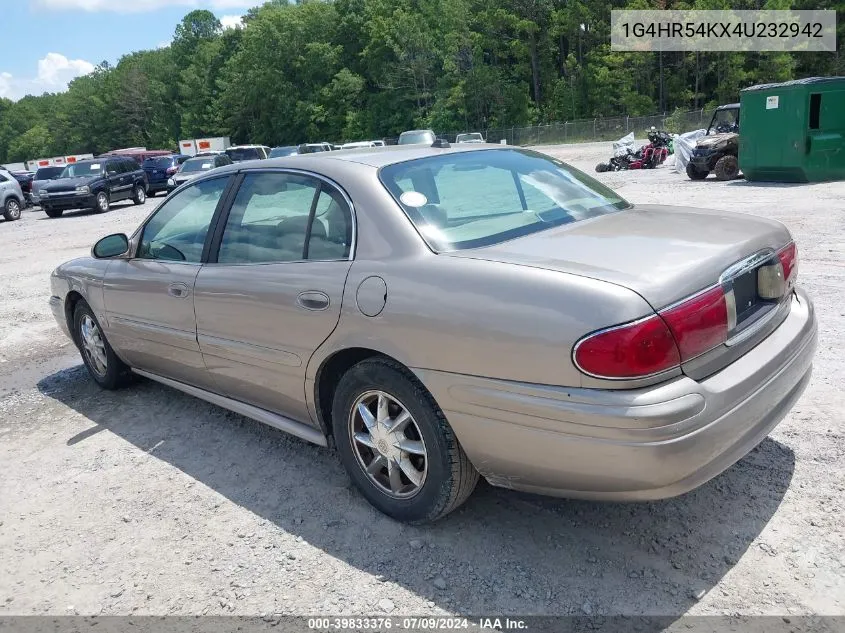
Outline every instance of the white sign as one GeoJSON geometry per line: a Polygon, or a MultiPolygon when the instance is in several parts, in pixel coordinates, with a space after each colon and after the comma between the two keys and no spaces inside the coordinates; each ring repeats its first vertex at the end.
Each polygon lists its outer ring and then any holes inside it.
{"type": "Polygon", "coordinates": [[[766,100],[766,109],[777,109],[779,106],[779,97],[775,95],[776,96],[768,96],[766,100]]]}

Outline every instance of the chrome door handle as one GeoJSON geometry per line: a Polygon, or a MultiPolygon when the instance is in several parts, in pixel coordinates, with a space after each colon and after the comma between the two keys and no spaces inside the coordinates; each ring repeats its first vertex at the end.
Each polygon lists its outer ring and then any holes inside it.
{"type": "Polygon", "coordinates": [[[189,290],[187,284],[181,283],[172,283],[168,288],[168,295],[178,298],[184,298],[188,296],[189,290]]]}
{"type": "Polygon", "coordinates": [[[308,310],[317,311],[326,310],[330,304],[330,299],[328,295],[319,291],[307,291],[299,294],[297,298],[297,304],[301,307],[308,310]]]}

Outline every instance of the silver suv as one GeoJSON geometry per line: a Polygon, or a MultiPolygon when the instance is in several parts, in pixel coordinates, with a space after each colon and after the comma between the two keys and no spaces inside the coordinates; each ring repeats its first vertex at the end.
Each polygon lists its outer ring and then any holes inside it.
{"type": "Polygon", "coordinates": [[[20,218],[25,199],[20,185],[13,175],[4,169],[0,169],[0,212],[7,221],[14,221],[20,218]]]}

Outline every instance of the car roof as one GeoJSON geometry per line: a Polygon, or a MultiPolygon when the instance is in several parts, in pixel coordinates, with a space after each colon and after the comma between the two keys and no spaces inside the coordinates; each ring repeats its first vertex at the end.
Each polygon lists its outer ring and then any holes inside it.
{"type": "Polygon", "coordinates": [[[444,148],[437,148],[424,145],[414,145],[355,148],[332,152],[324,152],[243,162],[220,168],[216,172],[243,170],[241,169],[294,168],[320,172],[319,166],[331,161],[355,163],[375,168],[379,168],[389,165],[428,157],[487,150],[498,151],[520,149],[514,146],[507,146],[496,144],[478,143],[472,144],[455,145],[444,148]]]}

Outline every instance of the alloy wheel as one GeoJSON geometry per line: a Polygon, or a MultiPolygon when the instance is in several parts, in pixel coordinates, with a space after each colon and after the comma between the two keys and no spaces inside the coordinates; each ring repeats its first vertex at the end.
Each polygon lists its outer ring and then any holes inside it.
{"type": "Polygon", "coordinates": [[[10,200],[7,205],[7,212],[9,220],[16,220],[20,217],[21,213],[20,205],[14,200],[10,200]]]}
{"type": "Polygon", "coordinates": [[[428,463],[426,447],[419,428],[407,408],[395,398],[382,391],[367,391],[356,400],[349,415],[349,428],[354,453],[359,465],[373,484],[384,493],[394,498],[406,499],[415,496],[425,483],[428,463]]]}
{"type": "Polygon", "coordinates": [[[84,352],[92,368],[100,377],[104,377],[108,370],[108,363],[104,340],[97,323],[87,314],[82,317],[80,325],[80,337],[84,352]]]}

